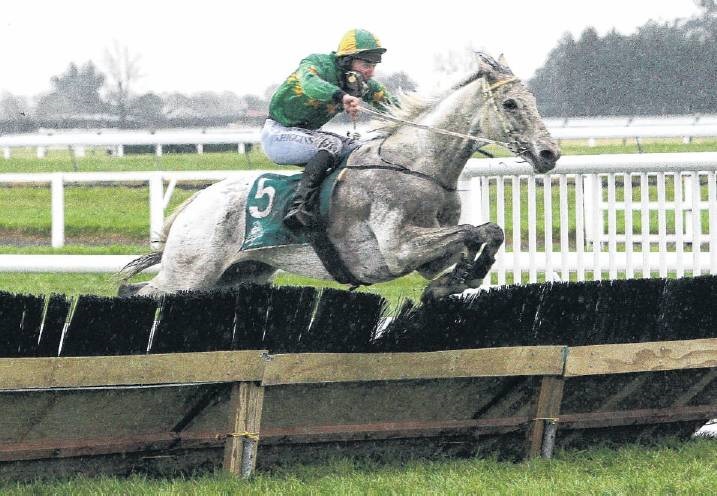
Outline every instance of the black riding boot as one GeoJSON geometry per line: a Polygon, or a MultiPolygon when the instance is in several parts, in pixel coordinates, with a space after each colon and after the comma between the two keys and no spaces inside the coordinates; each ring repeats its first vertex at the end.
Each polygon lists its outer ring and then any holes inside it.
{"type": "Polygon", "coordinates": [[[318,212],[317,214],[319,188],[328,171],[333,164],[333,157],[327,150],[319,150],[313,158],[305,165],[303,174],[287,213],[283,220],[284,224],[291,229],[298,229],[301,227],[311,227],[317,222],[318,212]]]}

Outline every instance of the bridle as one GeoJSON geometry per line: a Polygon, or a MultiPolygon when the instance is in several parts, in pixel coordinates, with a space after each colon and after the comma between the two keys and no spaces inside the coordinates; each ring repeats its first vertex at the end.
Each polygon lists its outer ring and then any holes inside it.
{"type": "MultiPolygon", "coordinates": [[[[471,140],[480,143],[477,148],[490,144],[494,144],[502,147],[517,155],[525,151],[524,147],[516,138],[506,142],[457,132],[418,123],[384,114],[378,111],[359,105],[359,110],[383,120],[397,123],[439,134],[471,140]]],[[[495,97],[494,90],[506,84],[519,81],[518,77],[514,76],[497,81],[490,86],[484,77],[482,81],[482,92],[485,97],[481,109],[490,104],[500,122],[505,135],[513,139],[517,134],[515,129],[499,109],[495,97]]],[[[378,156],[383,163],[379,165],[347,166],[351,169],[378,169],[391,170],[432,181],[446,191],[453,192],[457,189],[449,186],[432,176],[413,170],[403,165],[391,162],[383,158],[381,151],[383,145],[387,138],[378,147],[378,156]]]]}
{"type": "MultiPolygon", "coordinates": [[[[514,153],[516,149],[517,140],[503,141],[494,140],[487,138],[457,132],[418,123],[388,115],[364,106],[359,106],[359,110],[365,113],[372,115],[378,119],[402,124],[436,133],[460,138],[467,139],[481,143],[481,146],[488,144],[494,144],[505,148],[514,153]]],[[[515,136],[516,131],[499,109],[495,97],[494,90],[506,84],[519,81],[517,77],[513,76],[496,82],[491,85],[488,84],[484,77],[482,80],[482,92],[485,98],[482,108],[490,104],[498,117],[505,135],[511,137],[515,136]]]]}

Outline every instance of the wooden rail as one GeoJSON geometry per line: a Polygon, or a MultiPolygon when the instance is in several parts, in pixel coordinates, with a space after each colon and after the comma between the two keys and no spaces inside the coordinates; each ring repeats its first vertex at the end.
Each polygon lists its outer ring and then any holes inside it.
{"type": "Polygon", "coordinates": [[[535,346],[458,350],[417,353],[388,353],[360,354],[324,353],[272,355],[267,363],[262,382],[264,386],[295,384],[383,381],[472,377],[497,377],[562,374],[566,349],[562,346],[535,346]]]}
{"type": "Polygon", "coordinates": [[[104,387],[138,385],[185,384],[220,382],[262,381],[265,351],[225,351],[176,354],[82,357],[28,358],[0,358],[0,390],[70,388],[104,387]]]}
{"type": "MultiPolygon", "coordinates": [[[[526,431],[525,455],[550,457],[558,429],[581,429],[702,420],[717,416],[717,405],[678,405],[668,408],[584,412],[561,415],[560,409],[567,380],[585,376],[717,367],[717,338],[685,341],[574,347],[554,346],[516,347],[419,353],[347,354],[327,353],[268,355],[262,350],[100,357],[0,359],[0,401],[9,398],[5,421],[0,426],[0,462],[65,458],[135,452],[224,447],[224,468],[246,478],[254,472],[258,444],[281,444],[433,437],[449,434],[497,434],[526,431]],[[261,426],[266,388],[291,388],[325,384],[343,387],[353,384],[416,381],[503,378],[542,377],[530,412],[468,419],[403,419],[392,421],[281,426],[261,426]],[[137,419],[137,432],[112,435],[77,432],[47,432],[35,438],[27,437],[28,416],[46,419],[76,401],[85,401],[91,411],[108,400],[96,388],[107,388],[121,404],[121,395],[146,391],[147,386],[176,390],[178,386],[199,388],[194,395],[172,397],[175,404],[182,406],[183,419],[170,429],[152,431],[151,420],[163,416],[161,402],[147,419],[137,419]],[[228,414],[221,418],[202,417],[208,405],[216,403],[217,390],[199,391],[214,384],[223,384],[228,414]],[[76,396],[41,400],[47,395],[59,392],[76,396]],[[198,417],[198,430],[186,429],[198,417]]],[[[705,379],[703,387],[717,376],[716,372],[705,379]]],[[[154,393],[139,401],[151,403],[154,393]]],[[[73,421],[82,422],[82,417],[70,415],[73,421]]]]}

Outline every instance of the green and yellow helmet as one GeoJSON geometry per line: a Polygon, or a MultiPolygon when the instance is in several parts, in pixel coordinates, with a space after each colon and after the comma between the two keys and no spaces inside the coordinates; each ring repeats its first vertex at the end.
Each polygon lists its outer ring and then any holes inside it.
{"type": "Polygon", "coordinates": [[[339,57],[352,56],[356,58],[364,59],[370,62],[377,63],[381,61],[381,55],[387,51],[382,47],[378,38],[368,31],[361,29],[352,29],[345,34],[340,41],[336,55],[339,57]]]}

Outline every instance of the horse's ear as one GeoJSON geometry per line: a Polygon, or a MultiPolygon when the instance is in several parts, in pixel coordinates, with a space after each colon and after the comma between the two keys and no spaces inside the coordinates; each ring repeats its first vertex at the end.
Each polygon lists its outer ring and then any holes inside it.
{"type": "Polygon", "coordinates": [[[482,52],[476,51],[475,53],[478,60],[478,70],[477,72],[479,76],[487,76],[489,77],[495,75],[495,69],[494,60],[488,55],[482,52]]]}
{"type": "Polygon", "coordinates": [[[498,69],[501,73],[509,75],[513,75],[513,73],[508,64],[505,55],[501,53],[497,61],[499,67],[498,69]]]}
{"type": "Polygon", "coordinates": [[[480,62],[480,74],[497,77],[497,75],[514,75],[508,66],[502,53],[498,61],[486,53],[478,51],[476,54],[480,62]]]}

